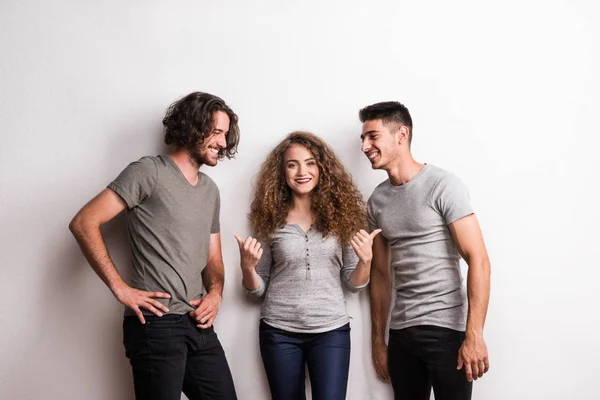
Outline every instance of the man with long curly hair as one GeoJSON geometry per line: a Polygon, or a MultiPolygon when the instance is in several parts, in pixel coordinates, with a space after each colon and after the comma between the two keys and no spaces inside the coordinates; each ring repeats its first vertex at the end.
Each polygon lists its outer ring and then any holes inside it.
{"type": "Polygon", "coordinates": [[[396,399],[429,400],[432,386],[437,400],[453,399],[462,400],[471,399],[472,380],[482,377],[489,369],[488,355],[483,332],[489,297],[490,265],[484,241],[465,186],[456,176],[432,165],[418,163],[413,159],[410,149],[413,127],[408,108],[397,102],[384,102],[367,106],[359,112],[362,129],[362,149],[374,169],[384,169],[390,177],[375,189],[368,202],[368,216],[370,229],[380,228],[383,232],[374,239],[370,290],[372,329],[372,357],[377,374],[384,380],[391,380],[396,399]],[[391,314],[389,345],[385,345],[385,331],[391,299],[391,268],[394,272],[396,298],[391,314]],[[469,265],[466,293],[463,286],[459,263],[461,256],[469,265]]]}
{"type": "Polygon", "coordinates": [[[125,308],[123,327],[125,352],[132,366],[136,399],[180,400],[182,390],[189,399],[236,399],[234,385],[224,352],[212,326],[221,302],[224,277],[219,224],[220,197],[216,184],[198,169],[203,165],[214,166],[224,157],[231,158],[236,152],[239,136],[238,117],[218,96],[195,91],[169,106],[163,122],[165,129],[165,143],[173,148],[168,155],[144,157],[132,163],[104,190],[81,209],[73,219],[69,227],[91,266],[125,308]],[[126,209],[133,264],[133,273],[129,284],[125,283],[111,260],[99,227],[126,209]]]}

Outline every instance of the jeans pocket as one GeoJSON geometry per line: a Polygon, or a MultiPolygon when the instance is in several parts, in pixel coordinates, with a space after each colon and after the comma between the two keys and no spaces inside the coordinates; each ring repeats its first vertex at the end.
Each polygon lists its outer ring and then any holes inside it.
{"type": "Polygon", "coordinates": [[[150,354],[151,350],[148,338],[147,326],[140,323],[137,317],[126,317],[123,323],[123,342],[127,359],[131,360],[137,357],[150,354]]]}

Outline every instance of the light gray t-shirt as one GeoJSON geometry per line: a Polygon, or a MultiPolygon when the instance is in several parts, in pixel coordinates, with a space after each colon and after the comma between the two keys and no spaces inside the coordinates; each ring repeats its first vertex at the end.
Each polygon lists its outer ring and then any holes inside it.
{"type": "MultiPolygon", "coordinates": [[[[144,157],[128,166],[108,187],[116,192],[127,204],[127,220],[129,239],[133,256],[133,272],[130,285],[140,290],[165,292],[171,295],[171,299],[156,299],[168,307],[170,314],[183,314],[195,309],[188,301],[201,297],[203,290],[203,283],[201,273],[207,262],[210,234],[219,232],[219,221],[220,199],[217,185],[206,175],[199,172],[197,185],[192,186],[169,155],[153,157],[144,157]]],[[[125,315],[135,315],[131,310],[126,309],[125,315]]],[[[146,314],[151,314],[148,310],[142,310],[146,314]]]]}
{"type": "Polygon", "coordinates": [[[350,245],[342,246],[336,237],[330,236],[326,238],[318,231],[311,228],[307,233],[297,224],[288,224],[274,232],[272,239],[269,243],[261,242],[263,254],[255,270],[260,278],[260,286],[252,292],[246,289],[250,296],[259,299],[264,298],[261,309],[261,316],[267,324],[285,331],[303,333],[321,333],[341,327],[349,321],[342,287],[342,283],[352,292],[357,292],[368,284],[357,287],[352,284],[350,279],[352,271],[356,268],[359,259],[350,245]]]}
{"type": "Polygon", "coordinates": [[[392,185],[389,179],[383,182],[375,189],[368,202],[369,229],[380,228],[391,246],[391,262],[394,273],[396,298],[392,312],[390,329],[400,329],[421,325],[434,325],[461,331],[465,330],[468,303],[459,264],[460,257],[447,225],[473,213],[466,187],[456,176],[433,165],[425,165],[418,175],[405,184],[398,186],[392,185]]]}

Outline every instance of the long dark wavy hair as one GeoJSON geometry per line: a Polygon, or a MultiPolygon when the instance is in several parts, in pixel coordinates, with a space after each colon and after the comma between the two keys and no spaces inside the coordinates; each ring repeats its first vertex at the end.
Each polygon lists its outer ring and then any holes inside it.
{"type": "Polygon", "coordinates": [[[311,195],[311,209],[315,218],[313,225],[324,236],[335,235],[342,244],[347,244],[355,233],[366,226],[366,217],[365,204],[359,191],[351,177],[330,147],[321,139],[312,133],[296,131],[290,134],[272,150],[262,165],[257,177],[249,219],[255,235],[262,240],[269,240],[276,229],[283,227],[292,204],[291,190],[286,182],[283,161],[285,152],[294,144],[300,145],[306,148],[316,160],[319,170],[319,181],[311,195]]]}
{"type": "Polygon", "coordinates": [[[200,92],[193,92],[170,105],[167,110],[163,122],[165,133],[165,144],[180,147],[194,147],[200,144],[211,135],[214,123],[214,113],[218,111],[226,112],[230,120],[229,131],[226,137],[226,147],[219,150],[219,159],[226,157],[230,159],[236,154],[239,137],[238,117],[226,104],[222,99],[212,94],[200,92]]]}

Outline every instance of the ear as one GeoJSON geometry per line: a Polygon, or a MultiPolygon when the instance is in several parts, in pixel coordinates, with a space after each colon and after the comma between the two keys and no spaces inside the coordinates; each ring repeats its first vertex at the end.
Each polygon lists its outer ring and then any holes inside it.
{"type": "Polygon", "coordinates": [[[398,144],[402,145],[403,143],[408,142],[409,136],[409,129],[407,126],[403,125],[401,126],[400,126],[397,132],[397,136],[398,144]]]}

